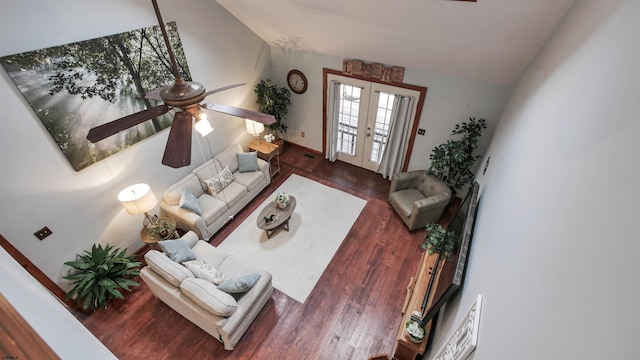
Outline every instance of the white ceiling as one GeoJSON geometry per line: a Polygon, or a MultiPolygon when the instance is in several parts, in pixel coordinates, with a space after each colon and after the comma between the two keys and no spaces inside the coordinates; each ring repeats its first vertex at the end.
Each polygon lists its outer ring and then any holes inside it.
{"type": "Polygon", "coordinates": [[[217,0],[221,5],[269,44],[341,57],[400,66],[407,68],[509,85],[514,83],[571,6],[575,0],[479,0],[475,3],[448,0],[217,0]]]}

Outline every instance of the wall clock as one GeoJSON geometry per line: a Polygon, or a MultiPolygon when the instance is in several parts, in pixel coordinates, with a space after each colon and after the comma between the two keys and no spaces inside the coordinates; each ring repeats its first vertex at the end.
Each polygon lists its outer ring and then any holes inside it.
{"type": "Polygon", "coordinates": [[[298,70],[290,70],[287,76],[287,80],[288,84],[292,91],[298,94],[302,94],[307,91],[308,84],[306,76],[302,72],[298,70]]]}

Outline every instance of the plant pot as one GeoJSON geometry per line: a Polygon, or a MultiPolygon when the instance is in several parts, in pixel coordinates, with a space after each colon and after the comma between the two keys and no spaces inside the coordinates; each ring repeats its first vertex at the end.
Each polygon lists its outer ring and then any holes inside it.
{"type": "Polygon", "coordinates": [[[278,203],[278,207],[281,209],[283,209],[287,207],[288,203],[278,203]]]}
{"type": "Polygon", "coordinates": [[[420,343],[425,339],[423,338],[425,337],[419,338],[409,335],[410,340],[415,343],[420,343]]]}

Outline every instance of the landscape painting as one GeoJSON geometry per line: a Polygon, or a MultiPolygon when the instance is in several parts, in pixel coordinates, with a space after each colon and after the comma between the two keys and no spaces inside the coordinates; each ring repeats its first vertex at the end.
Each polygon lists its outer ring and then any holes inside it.
{"type": "MultiPolygon", "coordinates": [[[[6,71],[75,170],[79,171],[128,147],[170,126],[173,118],[173,111],[155,119],[148,121],[93,144],[85,138],[91,128],[160,104],[156,101],[145,99],[146,94],[157,87],[171,85],[174,80],[171,65],[159,26],[155,26],[84,41],[2,57],[0,61],[6,71]]],[[[166,25],[172,47],[175,53],[181,77],[190,82],[191,77],[175,22],[166,25]]]]}

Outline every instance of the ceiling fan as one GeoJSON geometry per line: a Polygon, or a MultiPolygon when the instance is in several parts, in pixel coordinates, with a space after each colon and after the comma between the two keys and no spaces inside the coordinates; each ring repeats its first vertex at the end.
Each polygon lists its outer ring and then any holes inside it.
{"type": "Polygon", "coordinates": [[[200,114],[202,108],[263,123],[267,125],[275,123],[275,116],[250,110],[224,105],[208,103],[200,104],[202,100],[209,95],[245,84],[235,84],[208,91],[200,83],[184,80],[179,73],[175,56],[170,44],[163,20],[156,0],[152,0],[153,5],[170,59],[172,64],[175,81],[173,85],[158,88],[148,93],[145,97],[152,100],[161,100],[164,104],[147,109],[98,126],[91,129],[86,137],[90,142],[95,143],[119,132],[166,113],[173,108],[181,109],[174,116],[161,164],[176,168],[191,165],[191,147],[193,119],[200,114]]]}

